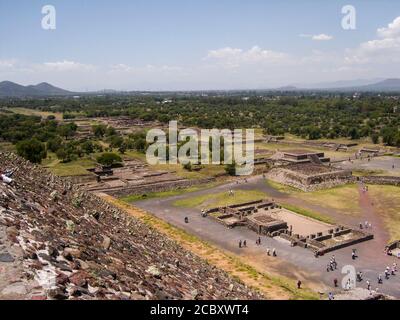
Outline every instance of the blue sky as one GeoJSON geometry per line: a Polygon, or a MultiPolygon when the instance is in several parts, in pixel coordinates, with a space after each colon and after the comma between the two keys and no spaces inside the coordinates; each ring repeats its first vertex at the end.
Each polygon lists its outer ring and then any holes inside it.
{"type": "Polygon", "coordinates": [[[400,27],[400,2],[395,0],[329,1],[312,0],[250,1],[226,0],[153,0],[139,1],[117,0],[43,0],[0,0],[0,80],[10,80],[25,84],[47,81],[72,90],[89,90],[107,88],[138,90],[265,88],[291,84],[302,84],[343,80],[396,77],[399,71],[400,27]],[[341,25],[342,15],[341,8],[349,3],[356,8],[356,30],[344,30],[341,25]],[[43,5],[53,5],[56,10],[56,30],[45,30],[41,28],[42,10],[43,5]]]}

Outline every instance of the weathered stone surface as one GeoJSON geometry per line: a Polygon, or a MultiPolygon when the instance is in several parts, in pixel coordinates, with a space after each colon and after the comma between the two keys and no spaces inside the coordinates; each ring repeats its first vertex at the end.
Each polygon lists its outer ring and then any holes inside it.
{"type": "MultiPolygon", "coordinates": [[[[117,208],[92,194],[83,191],[69,182],[49,174],[45,169],[32,165],[13,154],[0,152],[0,167],[5,168],[16,169],[13,176],[14,185],[0,184],[0,224],[8,227],[15,242],[21,248],[24,272],[30,279],[38,279],[39,287],[34,295],[39,298],[60,299],[247,299],[257,299],[262,297],[231,278],[225,272],[213,267],[156,231],[117,208]],[[230,288],[234,283],[234,291],[230,288]]],[[[7,289],[24,295],[24,289],[21,285],[7,289]]]]}
{"type": "Polygon", "coordinates": [[[14,257],[9,253],[7,252],[3,253],[0,253],[0,262],[11,263],[15,261],[14,257]]]}

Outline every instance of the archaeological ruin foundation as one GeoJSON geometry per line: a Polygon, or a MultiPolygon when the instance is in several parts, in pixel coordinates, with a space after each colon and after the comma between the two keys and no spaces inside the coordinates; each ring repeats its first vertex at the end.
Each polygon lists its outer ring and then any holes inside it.
{"type": "Polygon", "coordinates": [[[229,206],[209,209],[206,213],[211,219],[223,224],[229,228],[240,227],[240,226],[249,228],[258,234],[270,237],[278,237],[287,241],[288,245],[297,246],[311,250],[316,256],[323,255],[328,252],[336,250],[365,241],[373,239],[373,235],[363,231],[354,229],[344,226],[337,226],[316,220],[299,214],[284,208],[273,201],[263,199],[256,201],[229,206]]]}

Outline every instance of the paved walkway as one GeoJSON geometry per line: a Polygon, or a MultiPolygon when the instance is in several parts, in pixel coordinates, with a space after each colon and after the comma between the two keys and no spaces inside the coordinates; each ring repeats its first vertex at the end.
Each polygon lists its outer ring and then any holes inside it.
{"type": "MultiPolygon", "coordinates": [[[[362,217],[355,218],[344,215],[334,210],[314,205],[282,193],[266,184],[262,177],[258,176],[247,179],[247,183],[242,182],[238,184],[234,182],[203,190],[167,198],[152,199],[136,202],[135,205],[178,227],[182,228],[204,240],[214,244],[223,249],[238,255],[245,256],[251,262],[269,272],[274,272],[297,279],[302,279],[305,285],[324,291],[332,290],[333,279],[337,278],[340,282],[342,278],[341,269],[344,265],[353,265],[357,271],[362,271],[365,279],[370,279],[373,289],[378,288],[381,292],[400,298],[400,272],[381,285],[377,284],[377,277],[379,273],[383,273],[386,266],[392,266],[393,262],[398,262],[395,258],[386,256],[383,252],[384,246],[387,240],[387,234],[379,217],[375,212],[369,195],[360,189],[360,206],[362,210],[362,217]],[[173,201],[205,194],[213,194],[232,190],[257,190],[264,191],[272,196],[277,202],[281,199],[288,203],[317,211],[330,216],[337,220],[357,228],[360,221],[367,220],[372,223],[372,230],[375,235],[375,239],[354,246],[341,249],[323,257],[315,258],[311,251],[297,247],[290,247],[287,242],[274,238],[262,237],[262,246],[256,246],[255,242],[259,235],[244,227],[229,229],[209,218],[202,218],[199,209],[173,207],[173,201]],[[338,263],[338,269],[333,272],[326,272],[326,267],[333,253],[338,263]],[[278,254],[277,258],[268,257],[266,253],[267,248],[276,248],[278,254]],[[248,248],[238,249],[238,241],[247,239],[248,248]],[[356,248],[359,255],[358,259],[352,261],[351,254],[353,248],[356,248]],[[184,222],[185,217],[189,217],[189,224],[184,222]]],[[[366,288],[365,280],[357,285],[366,288]]]]}

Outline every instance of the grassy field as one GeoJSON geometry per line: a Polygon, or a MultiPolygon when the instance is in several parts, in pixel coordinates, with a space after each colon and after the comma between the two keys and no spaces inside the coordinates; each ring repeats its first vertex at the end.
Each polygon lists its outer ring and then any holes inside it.
{"type": "Polygon", "coordinates": [[[7,152],[15,152],[15,147],[12,143],[6,142],[1,142],[0,145],[0,151],[7,152]]]}
{"type": "Polygon", "coordinates": [[[204,178],[213,177],[225,174],[224,166],[220,165],[205,165],[201,170],[197,171],[189,171],[183,168],[182,164],[160,164],[151,166],[153,169],[158,170],[171,171],[175,172],[177,176],[188,179],[199,179],[204,178]]]}
{"type": "Polygon", "coordinates": [[[393,186],[375,185],[370,185],[368,191],[370,196],[373,200],[376,211],[382,216],[385,226],[389,233],[391,241],[400,240],[400,187],[393,186]]]}
{"type": "Polygon", "coordinates": [[[315,205],[328,208],[333,209],[343,214],[350,215],[360,215],[359,198],[357,185],[353,184],[340,186],[328,189],[310,192],[306,192],[268,180],[266,183],[282,193],[289,194],[294,197],[315,205]]]}
{"type": "Polygon", "coordinates": [[[214,182],[213,183],[205,184],[189,187],[184,189],[180,189],[161,192],[158,192],[148,193],[144,198],[143,195],[131,195],[120,198],[120,200],[130,203],[142,200],[150,199],[155,198],[162,198],[176,196],[183,194],[199,191],[214,187],[220,183],[214,182]]]}
{"type": "Polygon", "coordinates": [[[34,109],[22,108],[18,107],[15,107],[11,108],[7,108],[6,110],[12,111],[12,112],[25,115],[32,115],[39,116],[43,118],[46,118],[51,115],[55,117],[57,120],[61,120],[63,119],[63,115],[62,113],[54,112],[47,112],[34,109]]]}
{"type": "Polygon", "coordinates": [[[252,201],[263,199],[267,197],[266,193],[256,190],[236,190],[233,196],[229,196],[228,192],[224,192],[213,194],[206,194],[184,199],[181,199],[174,202],[174,205],[178,207],[195,208],[195,207],[202,208],[210,208],[227,206],[252,201]]]}
{"type": "Polygon", "coordinates": [[[319,295],[315,292],[307,288],[299,290],[296,288],[295,281],[284,276],[268,274],[261,270],[256,266],[249,263],[248,259],[228,253],[197,237],[188,233],[187,232],[159,219],[148,213],[137,209],[124,202],[116,199],[110,196],[104,195],[103,198],[107,201],[119,207],[146,224],[177,242],[186,249],[204,259],[210,264],[222,269],[227,272],[234,278],[263,293],[267,299],[315,300],[319,299],[319,295]]]}
{"type": "Polygon", "coordinates": [[[310,203],[325,207],[334,209],[339,212],[346,215],[353,215],[357,216],[361,213],[359,205],[359,195],[357,185],[345,185],[329,189],[316,191],[307,193],[302,192],[297,195],[299,198],[304,200],[310,203]]]}
{"type": "Polygon", "coordinates": [[[67,163],[63,163],[52,153],[48,153],[48,157],[44,160],[43,159],[42,165],[50,170],[54,174],[60,176],[73,176],[86,175],[90,173],[86,169],[96,166],[96,162],[93,157],[88,157],[80,158],[76,160],[67,163]]]}

